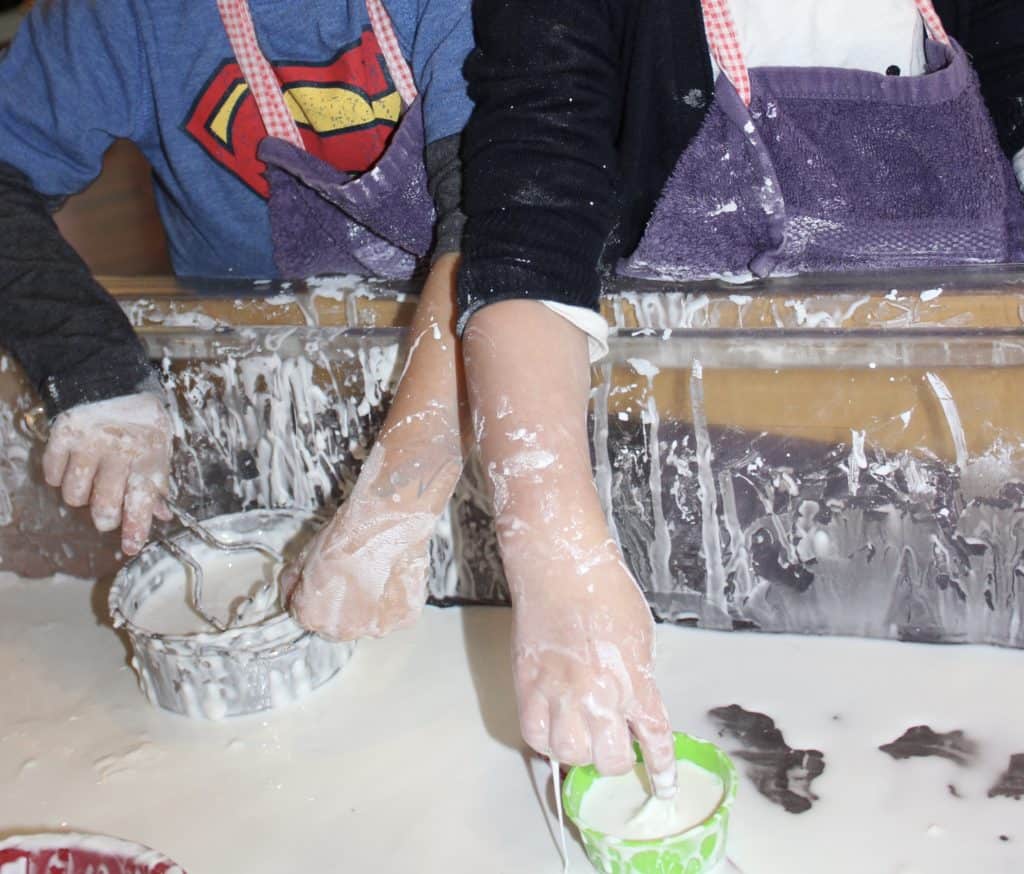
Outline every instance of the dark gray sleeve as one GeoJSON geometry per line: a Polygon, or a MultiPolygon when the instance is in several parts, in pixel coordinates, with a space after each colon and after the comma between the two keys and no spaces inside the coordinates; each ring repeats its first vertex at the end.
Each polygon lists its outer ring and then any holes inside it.
{"type": "Polygon", "coordinates": [[[433,255],[435,260],[442,255],[460,252],[465,216],[461,209],[462,167],[460,155],[461,135],[457,134],[436,141],[427,145],[425,155],[429,189],[435,205],[436,219],[435,245],[433,255]]]}
{"type": "Polygon", "coordinates": [[[156,387],[159,383],[140,342],[119,305],[91,275],[86,265],[60,234],[50,214],[48,202],[18,169],[0,162],[0,344],[19,361],[52,416],[77,405],[156,387]]]}

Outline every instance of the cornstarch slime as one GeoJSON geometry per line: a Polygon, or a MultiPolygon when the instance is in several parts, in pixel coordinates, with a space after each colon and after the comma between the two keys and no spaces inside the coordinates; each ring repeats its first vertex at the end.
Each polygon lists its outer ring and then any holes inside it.
{"type": "Polygon", "coordinates": [[[629,774],[596,780],[582,800],[580,819],[586,828],[626,840],[652,840],[679,834],[701,823],[711,815],[722,800],[725,785],[719,777],[690,762],[680,761],[677,765],[678,791],[673,799],[660,800],[650,793],[648,779],[643,766],[638,763],[629,774]]]}
{"type": "MultiPolygon", "coordinates": [[[[203,604],[208,612],[226,624],[251,596],[258,600],[246,607],[244,617],[237,625],[243,627],[256,624],[281,612],[273,583],[277,564],[265,556],[255,553],[225,553],[202,546],[191,549],[204,571],[203,604]]],[[[163,583],[144,600],[132,618],[134,624],[153,633],[176,635],[213,632],[213,628],[192,608],[190,583],[181,565],[174,563],[170,572],[165,572],[163,583]]]]}
{"type": "Polygon", "coordinates": [[[569,860],[564,813],[562,801],[562,783],[559,762],[549,756],[548,760],[551,770],[560,838],[560,849],[563,865],[563,874],[568,874],[570,866],[569,860]]]}

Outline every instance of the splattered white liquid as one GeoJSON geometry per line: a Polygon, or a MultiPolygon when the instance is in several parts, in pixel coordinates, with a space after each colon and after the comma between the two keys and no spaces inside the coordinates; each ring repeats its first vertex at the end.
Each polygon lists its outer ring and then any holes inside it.
{"type": "Polygon", "coordinates": [[[724,790],[723,780],[691,762],[677,762],[678,791],[673,799],[664,801],[651,795],[647,776],[643,766],[637,765],[630,773],[621,776],[598,779],[583,798],[580,814],[582,821],[587,827],[605,834],[628,840],[650,840],[678,834],[698,825],[710,816],[721,801],[724,790]]]}
{"type": "MultiPolygon", "coordinates": [[[[278,564],[258,553],[223,553],[203,547],[192,552],[203,569],[202,605],[206,612],[226,624],[248,598],[255,597],[254,603],[245,609],[244,617],[236,624],[240,627],[254,624],[280,612],[276,597],[276,588],[273,584],[278,564]]],[[[166,634],[188,634],[214,631],[212,627],[192,606],[191,585],[183,567],[176,565],[164,572],[164,583],[144,600],[132,620],[133,624],[152,632],[166,634]]]]}
{"type": "MultiPolygon", "coordinates": [[[[84,581],[20,581],[0,571],[0,667],[4,675],[0,711],[0,832],[67,829],[117,835],[161,850],[190,872],[265,874],[300,871],[555,874],[562,868],[548,762],[536,759],[537,788],[525,774],[510,662],[511,611],[489,608],[426,610],[416,629],[362,644],[341,677],[295,706],[241,719],[198,722],[158,711],[141,696],[118,637],[94,616],[95,590],[84,581]]],[[[987,795],[1013,753],[1024,752],[1024,653],[983,647],[941,647],[850,639],[709,632],[658,626],[658,675],[673,725],[735,750],[735,740],[719,737],[707,709],[734,703],[772,715],[791,746],[824,750],[828,767],[812,788],[820,798],[809,813],[793,815],[761,796],[746,774],[750,764],[734,756],[741,780],[728,836],[729,872],[752,874],[1022,874],[1024,801],[987,795]],[[877,749],[921,722],[943,731],[962,729],[980,744],[977,758],[967,766],[937,757],[896,761],[877,749]]],[[[592,871],[577,840],[567,845],[573,872],[592,871]]]]}

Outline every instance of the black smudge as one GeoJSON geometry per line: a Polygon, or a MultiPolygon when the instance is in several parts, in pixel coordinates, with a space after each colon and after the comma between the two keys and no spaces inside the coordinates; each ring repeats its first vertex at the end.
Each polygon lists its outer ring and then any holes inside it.
{"type": "Polygon", "coordinates": [[[796,814],[808,811],[818,798],[811,789],[811,782],[823,773],[825,766],[824,754],[817,750],[800,750],[791,748],[771,718],[764,714],[747,711],[738,705],[712,709],[709,714],[720,726],[719,737],[733,737],[741,746],[730,753],[747,764],[746,775],[765,798],[781,806],[788,812],[796,814]]]}
{"type": "Polygon", "coordinates": [[[909,729],[900,737],[894,741],[878,748],[897,760],[918,757],[938,757],[947,759],[964,766],[977,754],[977,744],[960,730],[943,733],[936,732],[928,726],[917,726],[909,729]]]}
{"type": "Polygon", "coordinates": [[[1013,754],[1010,758],[1009,766],[1006,771],[988,793],[988,798],[1001,797],[1009,797],[1019,801],[1024,795],[1024,754],[1013,754]]]}

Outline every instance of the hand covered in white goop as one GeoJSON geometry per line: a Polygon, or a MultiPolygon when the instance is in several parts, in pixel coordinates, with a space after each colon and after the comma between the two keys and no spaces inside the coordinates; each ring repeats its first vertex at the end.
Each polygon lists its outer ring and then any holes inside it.
{"type": "Polygon", "coordinates": [[[168,519],[169,515],[162,501],[168,490],[172,443],[172,425],[162,399],[149,391],[76,406],[59,415],[52,424],[43,460],[44,477],[49,485],[61,488],[64,501],[71,507],[90,506],[93,522],[99,531],[106,532],[121,528],[123,552],[135,555],[148,539],[153,517],[168,519]]]}
{"type": "Polygon", "coordinates": [[[468,430],[459,345],[454,333],[455,256],[446,255],[438,259],[425,286],[411,328],[412,344],[407,363],[383,428],[348,499],[281,578],[282,591],[297,622],[333,640],[352,640],[369,636],[378,637],[415,622],[424,605],[428,579],[430,538],[460,476],[468,430]]]}
{"type": "Polygon", "coordinates": [[[649,608],[610,534],[592,476],[587,428],[590,375],[586,335],[563,318],[535,301],[506,301],[486,307],[473,316],[464,335],[467,380],[476,436],[491,483],[501,552],[514,606],[514,669],[523,739],[537,751],[568,764],[593,763],[603,775],[625,774],[635,763],[630,734],[639,741],[656,794],[669,798],[676,789],[674,742],[664,705],[654,678],[654,627],[649,608]]]}
{"type": "Polygon", "coordinates": [[[439,516],[410,496],[390,489],[385,447],[378,442],[365,463],[352,495],[281,576],[281,588],[295,618],[302,626],[333,640],[354,640],[364,637],[379,637],[410,624],[419,616],[425,601],[429,567],[429,543],[439,516]],[[399,502],[389,499],[397,494],[399,502]]]}
{"type": "MultiPolygon", "coordinates": [[[[654,676],[654,628],[647,602],[623,563],[617,546],[610,540],[583,559],[587,569],[581,574],[578,559],[563,563],[557,559],[529,583],[517,585],[514,639],[514,671],[524,740],[535,749],[568,764],[593,763],[603,775],[626,774],[635,763],[630,734],[639,740],[656,794],[670,798],[675,789],[674,746],[668,719],[654,676]]],[[[525,527],[514,533],[502,532],[503,554],[519,548],[520,539],[531,535],[525,527]]],[[[514,577],[529,571],[529,561],[521,556],[512,561],[514,577]]]]}

